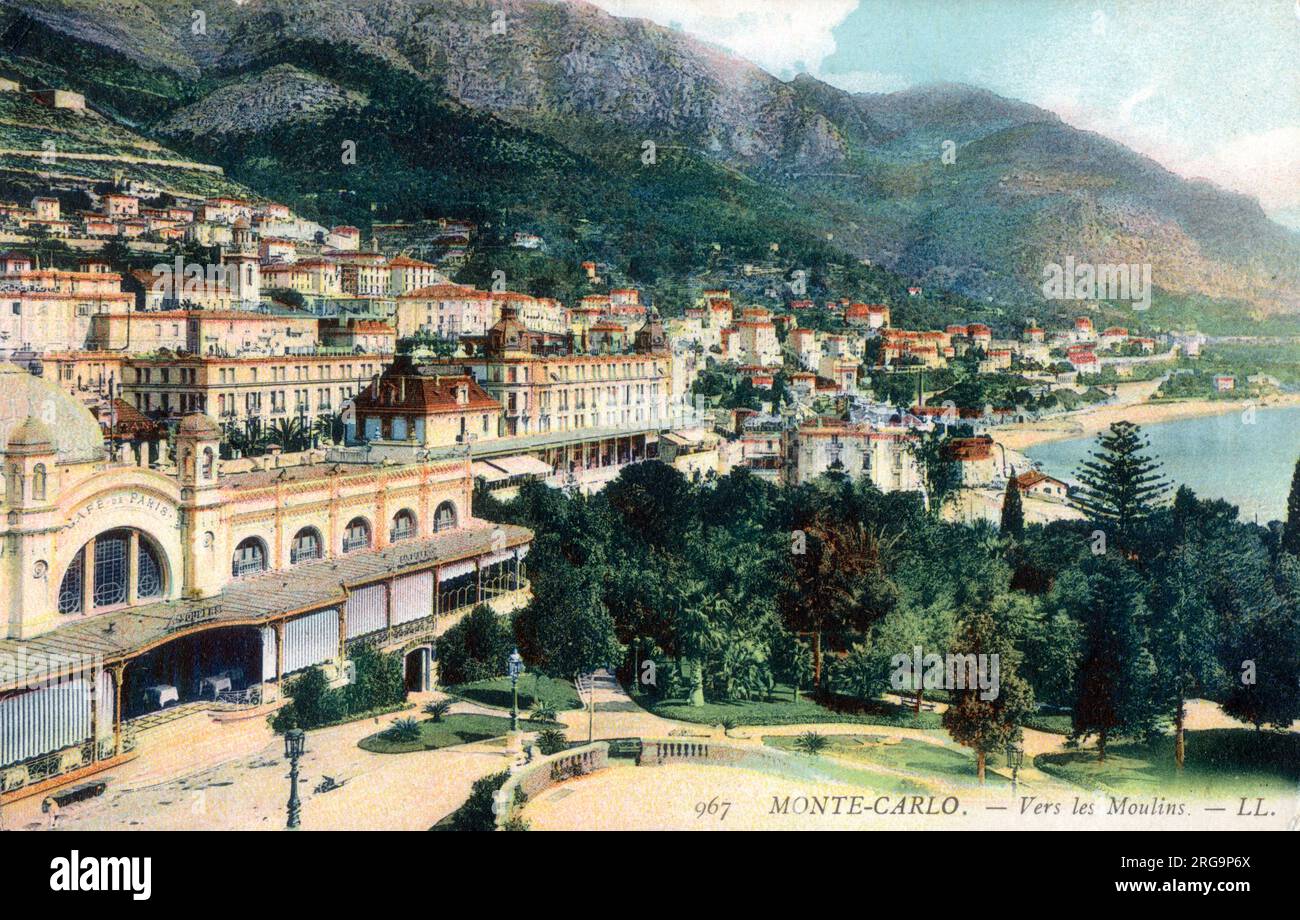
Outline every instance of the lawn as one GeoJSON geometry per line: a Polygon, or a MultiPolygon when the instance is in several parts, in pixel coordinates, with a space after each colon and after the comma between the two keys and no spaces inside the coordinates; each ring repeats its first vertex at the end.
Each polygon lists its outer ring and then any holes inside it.
{"type": "MultiPolygon", "coordinates": [[[[505,717],[471,714],[453,714],[445,716],[440,722],[425,720],[419,723],[420,736],[417,740],[406,742],[395,741],[385,736],[385,732],[373,734],[361,740],[358,744],[362,749],[373,753],[396,754],[432,750],[504,736],[510,730],[510,719],[505,717]]],[[[531,723],[521,719],[520,725],[521,731],[535,731],[545,728],[564,728],[557,723],[531,723]]]]}
{"type": "MultiPolygon", "coordinates": [[[[975,756],[973,752],[911,739],[891,739],[881,736],[857,735],[826,735],[827,746],[823,749],[822,754],[859,762],[867,766],[876,766],[917,774],[916,779],[924,781],[929,775],[973,783],[977,780],[975,756]]],[[[763,744],[787,751],[798,752],[797,736],[764,736],[763,744]]],[[[986,783],[991,786],[1009,782],[1001,776],[986,770],[986,783]]],[[[993,766],[994,759],[990,758],[989,766],[993,766]]]]}
{"type": "Polygon", "coordinates": [[[1086,788],[1118,793],[1178,793],[1189,796],[1276,795],[1293,794],[1300,777],[1300,734],[1246,729],[1220,729],[1186,732],[1186,766],[1181,775],[1175,770],[1172,735],[1150,741],[1108,745],[1106,761],[1099,763],[1095,749],[1036,756],[1035,765],[1043,772],[1086,788]]]}
{"type": "MultiPolygon", "coordinates": [[[[583,704],[571,682],[538,675],[525,674],[519,681],[518,687],[520,712],[525,712],[533,708],[535,700],[539,698],[549,703],[558,711],[581,709],[583,704]]],[[[513,705],[510,678],[503,676],[495,678],[452,686],[446,689],[446,693],[480,704],[508,709],[513,705]]]]}
{"type": "Polygon", "coordinates": [[[637,700],[650,711],[664,718],[699,724],[718,725],[729,719],[736,725],[779,725],[813,723],[852,723],[928,729],[941,728],[940,715],[932,712],[915,713],[910,709],[882,701],[872,701],[862,705],[861,711],[836,711],[802,695],[795,702],[788,687],[778,686],[771,699],[764,697],[752,700],[708,701],[701,707],[690,706],[686,699],[666,699],[655,701],[642,697],[637,700]]]}

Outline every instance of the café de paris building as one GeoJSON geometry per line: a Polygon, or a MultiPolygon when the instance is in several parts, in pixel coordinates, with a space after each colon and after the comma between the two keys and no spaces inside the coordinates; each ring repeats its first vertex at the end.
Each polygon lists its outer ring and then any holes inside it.
{"type": "Polygon", "coordinates": [[[145,726],[192,711],[270,708],[277,702],[283,679],[316,664],[337,683],[349,680],[348,649],[363,642],[404,654],[408,690],[427,690],[436,675],[436,637],[479,601],[503,611],[522,602],[527,592],[525,557],[533,534],[523,528],[475,520],[471,514],[472,481],[468,459],[378,464],[320,462],[226,473],[218,456],[220,429],[207,415],[187,415],[174,433],[174,464],[151,468],[108,455],[99,425],[87,409],[57,387],[12,365],[0,364],[0,459],[5,487],[0,522],[0,791],[9,799],[34,794],[134,758],[145,726]]]}

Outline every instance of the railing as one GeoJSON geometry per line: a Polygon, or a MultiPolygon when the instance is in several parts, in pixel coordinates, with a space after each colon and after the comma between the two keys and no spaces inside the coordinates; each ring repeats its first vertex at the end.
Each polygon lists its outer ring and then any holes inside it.
{"type": "Polygon", "coordinates": [[[315,561],[322,558],[321,548],[317,547],[309,550],[301,550],[291,548],[290,559],[292,565],[296,565],[302,562],[315,561]]]}
{"type": "Polygon", "coordinates": [[[342,551],[346,553],[369,548],[371,540],[367,537],[344,538],[342,545],[342,551]]]}
{"type": "MultiPolygon", "coordinates": [[[[0,792],[8,793],[74,772],[92,764],[94,760],[107,760],[117,755],[117,743],[114,737],[99,739],[98,759],[93,757],[95,742],[88,740],[80,744],[49,753],[0,768],[0,792]]],[[[136,739],[134,731],[124,725],[121,732],[122,754],[136,749],[136,739]]]]}
{"type": "Polygon", "coordinates": [[[232,574],[236,578],[259,573],[266,571],[266,565],[264,559],[240,561],[234,563],[232,567],[232,574]]]}
{"type": "Polygon", "coordinates": [[[223,691],[217,694],[215,702],[229,705],[245,707],[254,707],[260,705],[262,701],[262,689],[260,685],[255,685],[242,690],[223,691]]]}
{"type": "Polygon", "coordinates": [[[521,593],[527,591],[530,585],[527,579],[521,577],[513,581],[514,588],[505,588],[497,583],[505,579],[494,579],[491,585],[485,582],[481,602],[473,584],[456,591],[440,594],[438,613],[401,623],[356,637],[347,642],[348,647],[365,643],[383,646],[401,640],[435,635],[439,624],[468,612],[481,603],[516,592],[521,593]]]}
{"type": "Polygon", "coordinates": [[[605,741],[566,750],[526,765],[512,775],[494,796],[493,808],[498,828],[516,815],[518,809],[530,799],[546,789],[568,779],[584,776],[608,766],[608,745],[605,741]]]}

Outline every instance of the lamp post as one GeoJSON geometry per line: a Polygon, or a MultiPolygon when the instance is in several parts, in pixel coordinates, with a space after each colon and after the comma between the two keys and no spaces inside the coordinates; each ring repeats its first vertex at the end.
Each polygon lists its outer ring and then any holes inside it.
{"type": "Polygon", "coordinates": [[[289,729],[285,735],[285,756],[290,762],[290,795],[287,806],[288,819],[287,824],[287,829],[297,829],[300,824],[301,805],[298,793],[298,781],[299,777],[298,762],[305,749],[305,733],[300,729],[289,729]]]}
{"type": "Polygon", "coordinates": [[[1024,754],[1023,748],[1017,741],[1013,740],[1007,743],[1005,753],[1007,765],[1012,769],[1012,792],[1013,800],[1016,796],[1017,790],[1018,771],[1023,762],[1024,754]]]}
{"type": "Polygon", "coordinates": [[[518,680],[523,671],[523,660],[516,648],[509,657],[508,666],[508,673],[511,681],[512,689],[511,732],[518,732],[518,694],[517,690],[518,680]]]}

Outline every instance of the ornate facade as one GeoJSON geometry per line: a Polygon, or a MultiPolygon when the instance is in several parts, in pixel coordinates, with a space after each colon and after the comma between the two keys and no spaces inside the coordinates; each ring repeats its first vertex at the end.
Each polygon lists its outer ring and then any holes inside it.
{"type": "Polygon", "coordinates": [[[174,437],[174,462],[153,469],[114,462],[105,451],[100,427],[88,411],[54,384],[0,364],[0,442],[5,486],[0,558],[0,790],[20,796],[130,757],[132,720],[175,704],[270,705],[284,676],[317,664],[336,680],[347,680],[347,647],[359,641],[411,652],[407,677],[413,690],[428,686],[437,634],[476,602],[513,603],[526,590],[523,562],[532,534],[523,528],[494,525],[472,518],[469,460],[386,465],[319,463],[225,474],[217,457],[220,434],[214,419],[196,413],[183,419],[174,437]]]}

